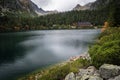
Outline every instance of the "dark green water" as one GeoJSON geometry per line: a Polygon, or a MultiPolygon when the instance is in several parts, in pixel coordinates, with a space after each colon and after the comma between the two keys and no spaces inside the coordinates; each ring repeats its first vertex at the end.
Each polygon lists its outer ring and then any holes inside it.
{"type": "Polygon", "coordinates": [[[22,32],[10,33],[1,33],[0,36],[0,80],[11,80],[15,79],[15,78],[33,71],[47,66],[53,64],[69,59],[72,56],[81,55],[79,54],[87,52],[88,48],[88,45],[92,44],[94,42],[95,38],[100,32],[100,30],[95,30],[90,29],[86,30],[55,30],[37,31],[22,32]]]}

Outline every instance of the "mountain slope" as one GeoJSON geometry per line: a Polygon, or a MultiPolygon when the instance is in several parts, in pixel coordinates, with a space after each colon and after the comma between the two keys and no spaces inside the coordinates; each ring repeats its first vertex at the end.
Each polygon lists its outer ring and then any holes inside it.
{"type": "Polygon", "coordinates": [[[72,9],[74,10],[79,10],[77,11],[82,10],[89,10],[102,9],[106,8],[112,0],[95,0],[97,1],[93,2],[87,4],[83,6],[82,6],[78,4],[77,4],[75,8],[72,9]]]}
{"type": "Polygon", "coordinates": [[[1,0],[0,3],[0,11],[4,12],[11,11],[16,11],[27,12],[31,14],[32,12],[32,14],[35,13],[33,14],[44,15],[53,13],[57,13],[57,11],[45,11],[41,8],[38,8],[38,6],[30,0],[1,0]]]}
{"type": "Polygon", "coordinates": [[[100,9],[104,8],[109,4],[111,0],[96,0],[93,4],[92,2],[91,9],[100,9]]]}

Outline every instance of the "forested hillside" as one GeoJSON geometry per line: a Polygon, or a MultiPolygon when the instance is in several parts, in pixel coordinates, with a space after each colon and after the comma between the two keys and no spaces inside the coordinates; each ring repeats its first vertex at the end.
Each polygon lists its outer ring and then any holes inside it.
{"type": "MultiPolygon", "coordinates": [[[[120,9],[119,4],[120,4],[118,0],[105,0],[107,1],[102,0],[98,0],[91,5],[91,9],[90,10],[78,11],[60,12],[62,13],[48,15],[44,16],[40,16],[34,15],[29,13],[30,10],[26,11],[19,11],[21,10],[15,0],[10,0],[6,3],[7,0],[1,0],[0,3],[1,7],[0,14],[0,32],[9,31],[17,31],[24,30],[41,29],[58,29],[58,25],[64,25],[64,26],[60,28],[68,28],[70,27],[66,25],[72,25],[73,23],[80,22],[90,22],[94,25],[102,25],[105,21],[109,21],[110,25],[113,26],[119,26],[120,24],[120,18],[119,20],[120,14],[120,9]],[[11,7],[9,7],[9,11],[7,8],[4,7],[9,6],[8,3],[8,2],[11,3],[11,7]],[[15,7],[12,7],[13,6],[15,7]],[[6,9],[3,9],[4,8],[6,9]]],[[[29,9],[30,9],[28,4],[27,3],[22,6],[29,9]]]]}

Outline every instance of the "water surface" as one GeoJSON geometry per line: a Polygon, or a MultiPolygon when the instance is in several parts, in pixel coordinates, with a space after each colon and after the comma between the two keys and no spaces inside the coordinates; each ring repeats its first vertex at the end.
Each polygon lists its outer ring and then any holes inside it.
{"type": "Polygon", "coordinates": [[[80,55],[81,54],[87,52],[88,48],[89,45],[93,43],[96,37],[100,32],[100,30],[95,30],[90,29],[86,30],[54,30],[36,31],[21,32],[11,33],[1,33],[0,36],[0,80],[12,80],[17,77],[28,73],[35,70],[39,68],[39,69],[47,66],[53,64],[63,61],[67,60],[68,59],[72,56],[80,55]]]}

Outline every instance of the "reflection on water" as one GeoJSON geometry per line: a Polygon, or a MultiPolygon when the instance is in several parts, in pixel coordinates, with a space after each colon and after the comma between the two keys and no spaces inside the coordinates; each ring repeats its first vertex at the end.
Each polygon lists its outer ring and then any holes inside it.
{"type": "Polygon", "coordinates": [[[10,78],[12,79],[20,75],[22,75],[32,71],[36,69],[40,68],[62,61],[66,60],[72,56],[74,56],[84,53],[88,50],[88,45],[92,43],[94,39],[100,32],[99,30],[50,30],[46,31],[33,31],[27,32],[9,33],[10,34],[6,33],[0,34],[1,39],[0,40],[0,80],[2,79],[10,80],[10,78]]]}

